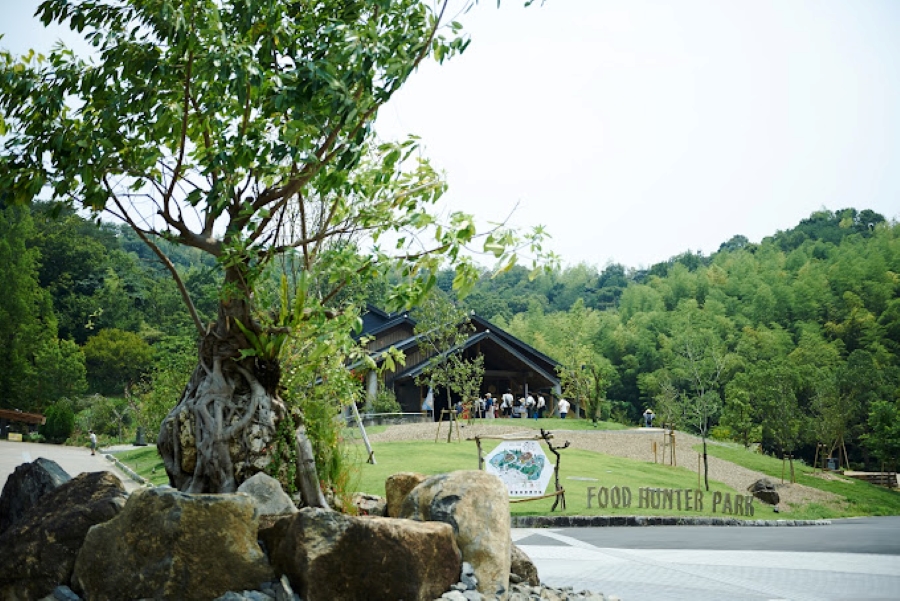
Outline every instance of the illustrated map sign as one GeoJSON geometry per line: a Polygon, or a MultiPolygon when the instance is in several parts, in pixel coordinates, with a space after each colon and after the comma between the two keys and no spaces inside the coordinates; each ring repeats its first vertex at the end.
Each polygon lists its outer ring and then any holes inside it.
{"type": "Polygon", "coordinates": [[[538,441],[504,441],[488,454],[485,460],[486,471],[499,477],[507,486],[510,496],[517,497],[537,497],[543,495],[553,474],[554,468],[538,441]]]}

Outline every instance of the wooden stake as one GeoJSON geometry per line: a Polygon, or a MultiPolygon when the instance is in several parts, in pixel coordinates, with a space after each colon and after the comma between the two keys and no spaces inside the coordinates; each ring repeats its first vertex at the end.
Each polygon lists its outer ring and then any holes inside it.
{"type": "Polygon", "coordinates": [[[360,416],[355,402],[351,402],[350,405],[351,405],[355,420],[358,426],[368,453],[368,457],[367,462],[376,466],[376,462],[373,449],[367,436],[365,428],[360,416]]]}

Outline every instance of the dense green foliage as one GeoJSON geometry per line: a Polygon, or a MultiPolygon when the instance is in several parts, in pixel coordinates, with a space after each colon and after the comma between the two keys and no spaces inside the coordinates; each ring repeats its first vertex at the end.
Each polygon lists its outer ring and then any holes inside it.
{"type": "Polygon", "coordinates": [[[600,273],[583,265],[527,280],[523,270],[481,279],[464,303],[565,364],[570,362],[564,347],[578,337],[587,351],[609,363],[605,403],[624,408],[633,424],[646,407],[653,407],[659,418],[700,433],[712,426],[746,444],[761,442],[773,452],[799,454],[812,462],[818,441],[836,456],[845,447],[853,464],[878,467],[896,443],[891,425],[900,390],[900,226],[871,211],[846,210],[835,212],[819,211],[793,228],[753,244],[736,235],[711,256],[686,253],[642,271],[624,271],[614,264],[600,273]],[[599,298],[616,299],[605,305],[599,298]]]}

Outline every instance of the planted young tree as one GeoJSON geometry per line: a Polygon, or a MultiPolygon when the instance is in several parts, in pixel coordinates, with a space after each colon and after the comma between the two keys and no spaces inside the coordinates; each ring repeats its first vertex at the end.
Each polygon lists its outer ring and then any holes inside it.
{"type": "MultiPolygon", "coordinates": [[[[416,334],[420,336],[420,346],[429,358],[426,366],[415,382],[420,386],[428,386],[437,391],[444,390],[448,409],[452,409],[452,393],[456,393],[468,409],[471,416],[473,403],[480,393],[484,373],[483,356],[466,357],[464,345],[473,330],[468,314],[457,306],[440,291],[434,291],[416,311],[416,334]]],[[[451,427],[448,431],[448,443],[450,439],[451,427]]]]}
{"type": "MultiPolygon", "coordinates": [[[[444,22],[446,1],[433,6],[419,0],[296,0],[186,0],[178,2],[46,0],[37,12],[44,24],[59,23],[83,34],[96,51],[88,61],[59,46],[48,57],[0,55],[0,134],[5,134],[0,162],[0,201],[25,203],[40,195],[108,214],[129,225],[171,272],[199,335],[199,361],[179,401],[164,420],[157,441],[171,484],[186,492],[228,492],[273,461],[270,450],[287,412],[280,395],[282,349],[291,331],[303,322],[341,314],[338,296],[349,285],[395,268],[407,278],[394,289],[392,299],[398,306],[416,301],[431,286],[443,255],[454,261],[458,286],[464,287],[478,274],[460,250],[477,238],[471,217],[455,213],[442,225],[428,212],[446,187],[434,169],[419,155],[415,142],[377,143],[371,130],[376,114],[429,54],[441,60],[467,47],[457,25],[444,22]],[[216,259],[220,274],[220,301],[214,322],[202,323],[182,278],[159,241],[201,250],[216,259]],[[290,279],[289,298],[272,313],[258,296],[277,257],[295,258],[296,278],[290,279]]],[[[483,247],[505,265],[516,242],[511,232],[497,229],[482,237],[483,247]]],[[[306,503],[322,506],[315,469],[298,470],[306,503]]],[[[297,461],[314,466],[313,452],[303,429],[296,430],[297,461]]]]}
{"type": "Polygon", "coordinates": [[[709,490],[708,471],[707,440],[712,421],[720,412],[722,404],[719,389],[725,373],[729,359],[728,354],[723,342],[715,330],[697,323],[699,317],[691,315],[692,311],[688,307],[676,322],[677,331],[671,342],[670,353],[671,371],[675,385],[679,389],[681,412],[685,419],[701,436],[703,448],[704,481],[706,490],[709,490]]]}

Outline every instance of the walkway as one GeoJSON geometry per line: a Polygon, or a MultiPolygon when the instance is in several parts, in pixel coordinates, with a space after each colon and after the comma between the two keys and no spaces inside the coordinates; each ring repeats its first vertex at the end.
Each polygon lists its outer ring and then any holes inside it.
{"type": "Polygon", "coordinates": [[[39,457],[43,457],[54,461],[73,477],[82,472],[109,471],[119,477],[128,492],[138,488],[138,484],[127,477],[98,451],[97,455],[92,456],[88,448],[57,445],[6,441],[0,439],[0,491],[5,484],[9,476],[19,464],[33,461],[39,457]]]}
{"type": "MultiPolygon", "coordinates": [[[[605,531],[618,542],[631,536],[648,540],[665,527],[578,529],[513,529],[513,539],[533,560],[543,581],[550,586],[572,586],[575,591],[586,589],[620,597],[624,601],[719,601],[726,599],[733,601],[823,601],[844,599],[893,600],[900,598],[900,556],[891,554],[741,550],[715,550],[667,548],[627,548],[590,544],[580,538],[603,539],[605,531]]],[[[758,528],[704,527],[732,535],[736,547],[741,546],[741,538],[758,528]]],[[[791,528],[763,528],[758,530],[779,531],[788,540],[800,530],[828,528],[828,525],[791,528]]],[[[680,529],[687,544],[699,527],[673,527],[680,529]]]]}

